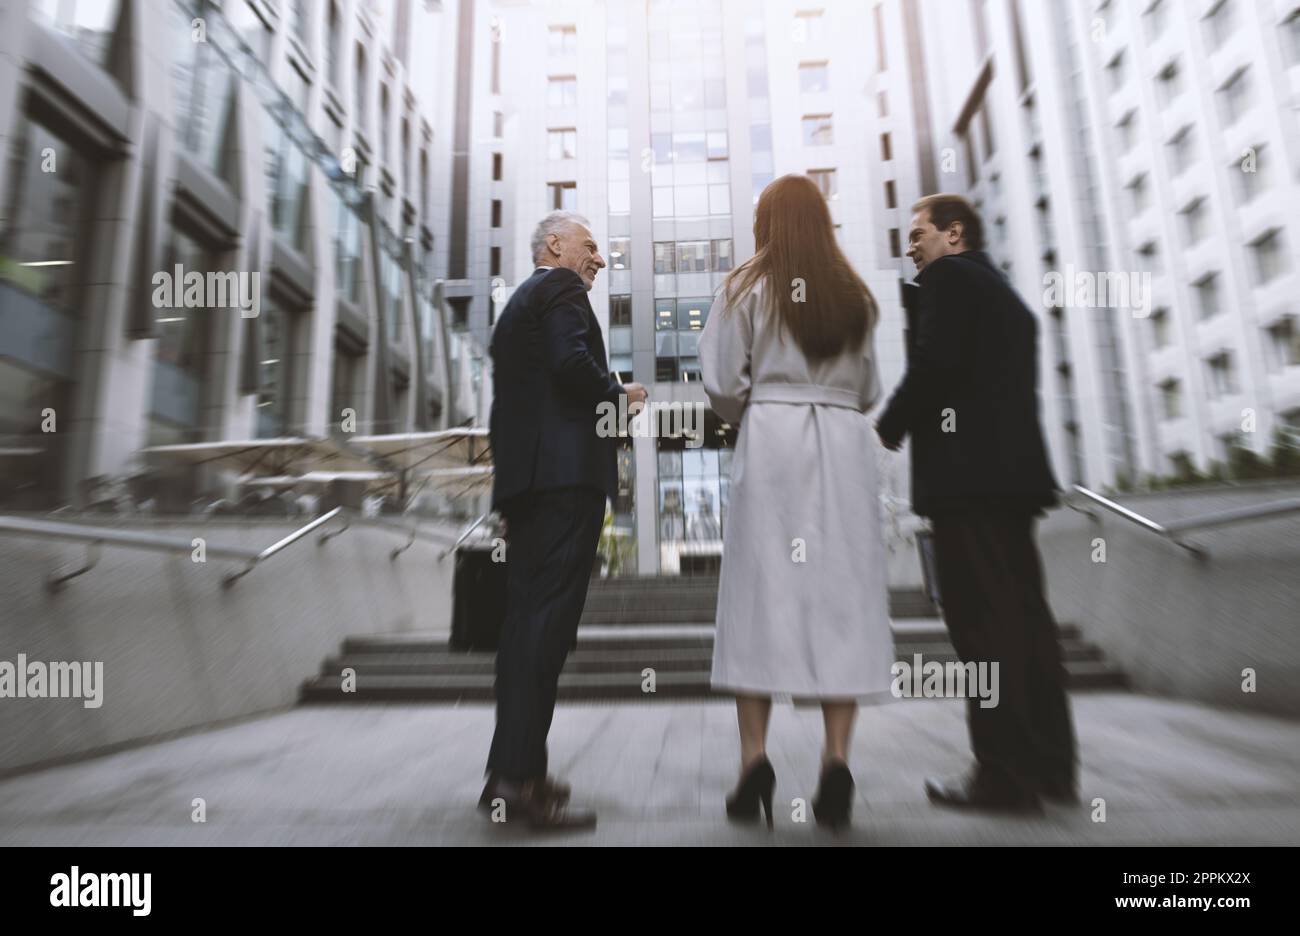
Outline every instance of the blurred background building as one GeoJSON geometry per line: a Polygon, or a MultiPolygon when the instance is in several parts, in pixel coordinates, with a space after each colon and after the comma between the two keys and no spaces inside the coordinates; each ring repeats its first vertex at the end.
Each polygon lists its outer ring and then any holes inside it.
{"type": "MultiPolygon", "coordinates": [[[[455,5],[367,0],[16,0],[0,12],[0,345],[0,431],[8,441],[0,469],[0,496],[8,508],[43,508],[94,499],[93,489],[140,472],[139,449],[169,443],[327,435],[352,413],[360,433],[385,433],[482,423],[483,352],[469,337],[447,327],[434,289],[449,263],[447,197],[452,169],[451,108],[457,43],[455,5]],[[184,272],[259,271],[261,315],[246,319],[235,304],[214,309],[210,299],[158,307],[153,276],[184,272]]],[[[184,502],[214,480],[198,470],[179,477],[169,499],[184,502]]]]}
{"type": "MultiPolygon", "coordinates": [[[[1300,347],[1294,302],[1297,246],[1281,220],[1296,197],[1300,6],[1283,0],[1062,0],[882,0],[878,2],[695,0],[18,0],[0,14],[0,335],[0,498],[17,509],[87,502],[97,487],[138,473],[141,447],[176,442],[329,434],[352,411],[363,433],[487,423],[486,346],[512,287],[532,271],[528,237],[547,210],[571,207],[587,216],[610,264],[590,295],[619,377],[648,384],[653,400],[706,406],[695,346],[721,279],[753,252],[753,205],[764,184],[786,172],[808,173],[826,193],[842,246],[883,307],[876,343],[887,389],[905,367],[899,285],[915,272],[904,254],[911,203],[934,190],[967,193],[984,213],[990,251],[1039,316],[1044,423],[1060,481],[1116,489],[1279,470],[1300,432],[1300,347]],[[179,264],[186,270],[261,272],[262,315],[152,304],[150,278],[179,264]],[[1150,273],[1150,294],[1140,311],[1113,303],[1044,304],[1045,275],[1150,273]],[[58,433],[42,432],[48,410],[57,414],[58,433]]],[[[707,412],[703,447],[663,438],[624,439],[610,542],[616,571],[649,574],[715,570],[726,525],[732,427],[707,412]]],[[[892,530],[907,543],[906,460],[878,453],[892,530]]],[[[194,471],[176,480],[179,503],[215,483],[194,471]]]]}
{"type": "Polygon", "coordinates": [[[984,214],[991,252],[1041,318],[1041,375],[1045,425],[1061,481],[1122,490],[1205,476],[1259,476],[1292,465],[1300,430],[1300,336],[1296,329],[1297,243],[1284,221],[1298,197],[1300,76],[1300,4],[1283,0],[1065,0],[1044,4],[1023,0],[975,0],[952,3],[885,2],[901,14],[884,20],[888,47],[908,50],[916,94],[928,98],[927,154],[936,188],[970,196],[984,214]],[[1150,274],[1150,294],[1138,308],[1101,302],[1049,307],[1043,300],[1046,274],[1150,274]],[[919,20],[923,44],[902,27],[919,20]]]}

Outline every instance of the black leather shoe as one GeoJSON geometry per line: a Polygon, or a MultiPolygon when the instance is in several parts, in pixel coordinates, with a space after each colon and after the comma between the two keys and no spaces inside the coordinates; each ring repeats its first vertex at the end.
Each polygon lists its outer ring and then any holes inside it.
{"type": "MultiPolygon", "coordinates": [[[[539,777],[535,782],[539,785],[542,795],[556,801],[561,806],[566,805],[571,797],[571,787],[566,783],[548,775],[543,777],[539,777]]],[[[492,797],[488,792],[493,789],[494,780],[490,778],[485,787],[478,804],[480,809],[490,810],[492,797]]]]}
{"type": "Polygon", "coordinates": [[[992,811],[1016,814],[1038,814],[1042,812],[1042,805],[1037,794],[994,779],[987,774],[977,770],[962,777],[954,779],[927,778],[925,782],[926,793],[933,804],[954,808],[992,811]]]}
{"type": "Polygon", "coordinates": [[[499,799],[504,807],[505,825],[522,825],[537,831],[577,831],[594,829],[598,821],[593,811],[570,807],[553,794],[543,782],[529,781],[519,784],[493,777],[489,780],[479,800],[479,809],[493,815],[499,799]]]}
{"type": "Polygon", "coordinates": [[[847,765],[842,761],[836,760],[827,764],[822,771],[817,792],[812,803],[812,807],[815,819],[818,825],[838,830],[848,826],[851,814],[854,781],[847,765]]]}

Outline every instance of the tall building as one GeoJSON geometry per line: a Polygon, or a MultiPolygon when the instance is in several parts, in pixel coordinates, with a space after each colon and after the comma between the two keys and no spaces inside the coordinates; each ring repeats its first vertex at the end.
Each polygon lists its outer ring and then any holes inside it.
{"type": "MultiPolygon", "coordinates": [[[[736,431],[709,412],[700,378],[697,345],[713,296],[729,270],[754,254],[753,209],[764,185],[784,173],[808,173],[827,196],[843,250],[874,292],[883,312],[876,340],[886,388],[901,376],[904,358],[897,243],[898,205],[918,197],[921,165],[914,155],[905,77],[886,86],[861,40],[873,30],[870,7],[859,3],[716,0],[581,0],[563,4],[483,3],[475,30],[488,64],[474,78],[475,95],[493,103],[472,109],[483,130],[468,184],[471,262],[500,283],[494,300],[478,276],[476,299],[469,304],[470,330],[484,338],[513,285],[532,271],[529,239],[536,222],[551,209],[570,208],[587,216],[609,264],[589,296],[607,334],[612,370],[650,387],[651,400],[703,408],[704,444],[693,448],[682,439],[635,437],[623,440],[614,527],[626,549],[624,571],[674,574],[717,565],[726,518],[731,448],[736,431]],[[890,132],[901,139],[896,152],[888,151],[890,132]]],[[[906,495],[905,467],[897,457],[882,456],[886,493],[895,500],[906,495]]]]}
{"type": "Polygon", "coordinates": [[[889,43],[909,50],[927,96],[937,189],[967,193],[984,213],[991,252],[1040,316],[1044,413],[1051,450],[1062,482],[1121,487],[1148,479],[1211,471],[1246,451],[1268,457],[1279,435],[1300,436],[1300,342],[1296,327],[1297,242],[1283,223],[1287,209],[1298,202],[1297,92],[1300,84],[1300,5],[1282,0],[1066,0],[1050,3],[998,0],[943,4],[904,0],[903,7],[920,21],[922,42],[909,48],[900,30],[889,43]]]}
{"type": "MultiPolygon", "coordinates": [[[[149,445],[327,434],[348,421],[360,433],[432,429],[475,421],[483,410],[482,354],[469,338],[445,327],[435,291],[449,263],[447,197],[454,162],[450,118],[454,79],[443,63],[457,59],[456,3],[362,0],[13,0],[0,9],[0,430],[6,440],[0,464],[0,496],[7,507],[39,507],[94,499],[92,488],[139,472],[141,450],[149,445]]],[[[198,471],[178,480],[177,503],[219,481],[198,471]]]]}

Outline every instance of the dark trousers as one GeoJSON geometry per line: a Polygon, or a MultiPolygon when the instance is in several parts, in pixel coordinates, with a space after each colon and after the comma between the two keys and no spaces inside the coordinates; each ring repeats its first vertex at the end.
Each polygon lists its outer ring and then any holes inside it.
{"type": "Polygon", "coordinates": [[[1041,564],[1034,538],[1035,519],[1032,513],[988,511],[936,516],[932,522],[937,576],[946,624],[961,662],[998,662],[999,703],[994,707],[982,709],[977,698],[968,699],[968,721],[973,752],[981,772],[1031,791],[1045,785],[1073,785],[1077,778],[1077,753],[1055,621],[1044,594],[1041,564]]]}
{"type": "Polygon", "coordinates": [[[505,615],[496,658],[496,727],[488,759],[488,771],[516,783],[547,774],[546,740],[553,717],[559,676],[576,634],[592,573],[593,563],[605,512],[606,494],[595,488],[572,487],[528,493],[512,499],[500,507],[507,524],[507,590],[505,615]]]}

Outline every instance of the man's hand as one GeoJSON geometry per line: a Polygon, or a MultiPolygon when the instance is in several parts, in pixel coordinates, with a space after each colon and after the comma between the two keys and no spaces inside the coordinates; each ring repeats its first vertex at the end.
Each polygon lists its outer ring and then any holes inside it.
{"type": "Polygon", "coordinates": [[[648,397],[648,393],[645,387],[638,383],[633,382],[624,385],[624,389],[627,395],[629,412],[631,412],[633,405],[644,404],[648,397]]]}

